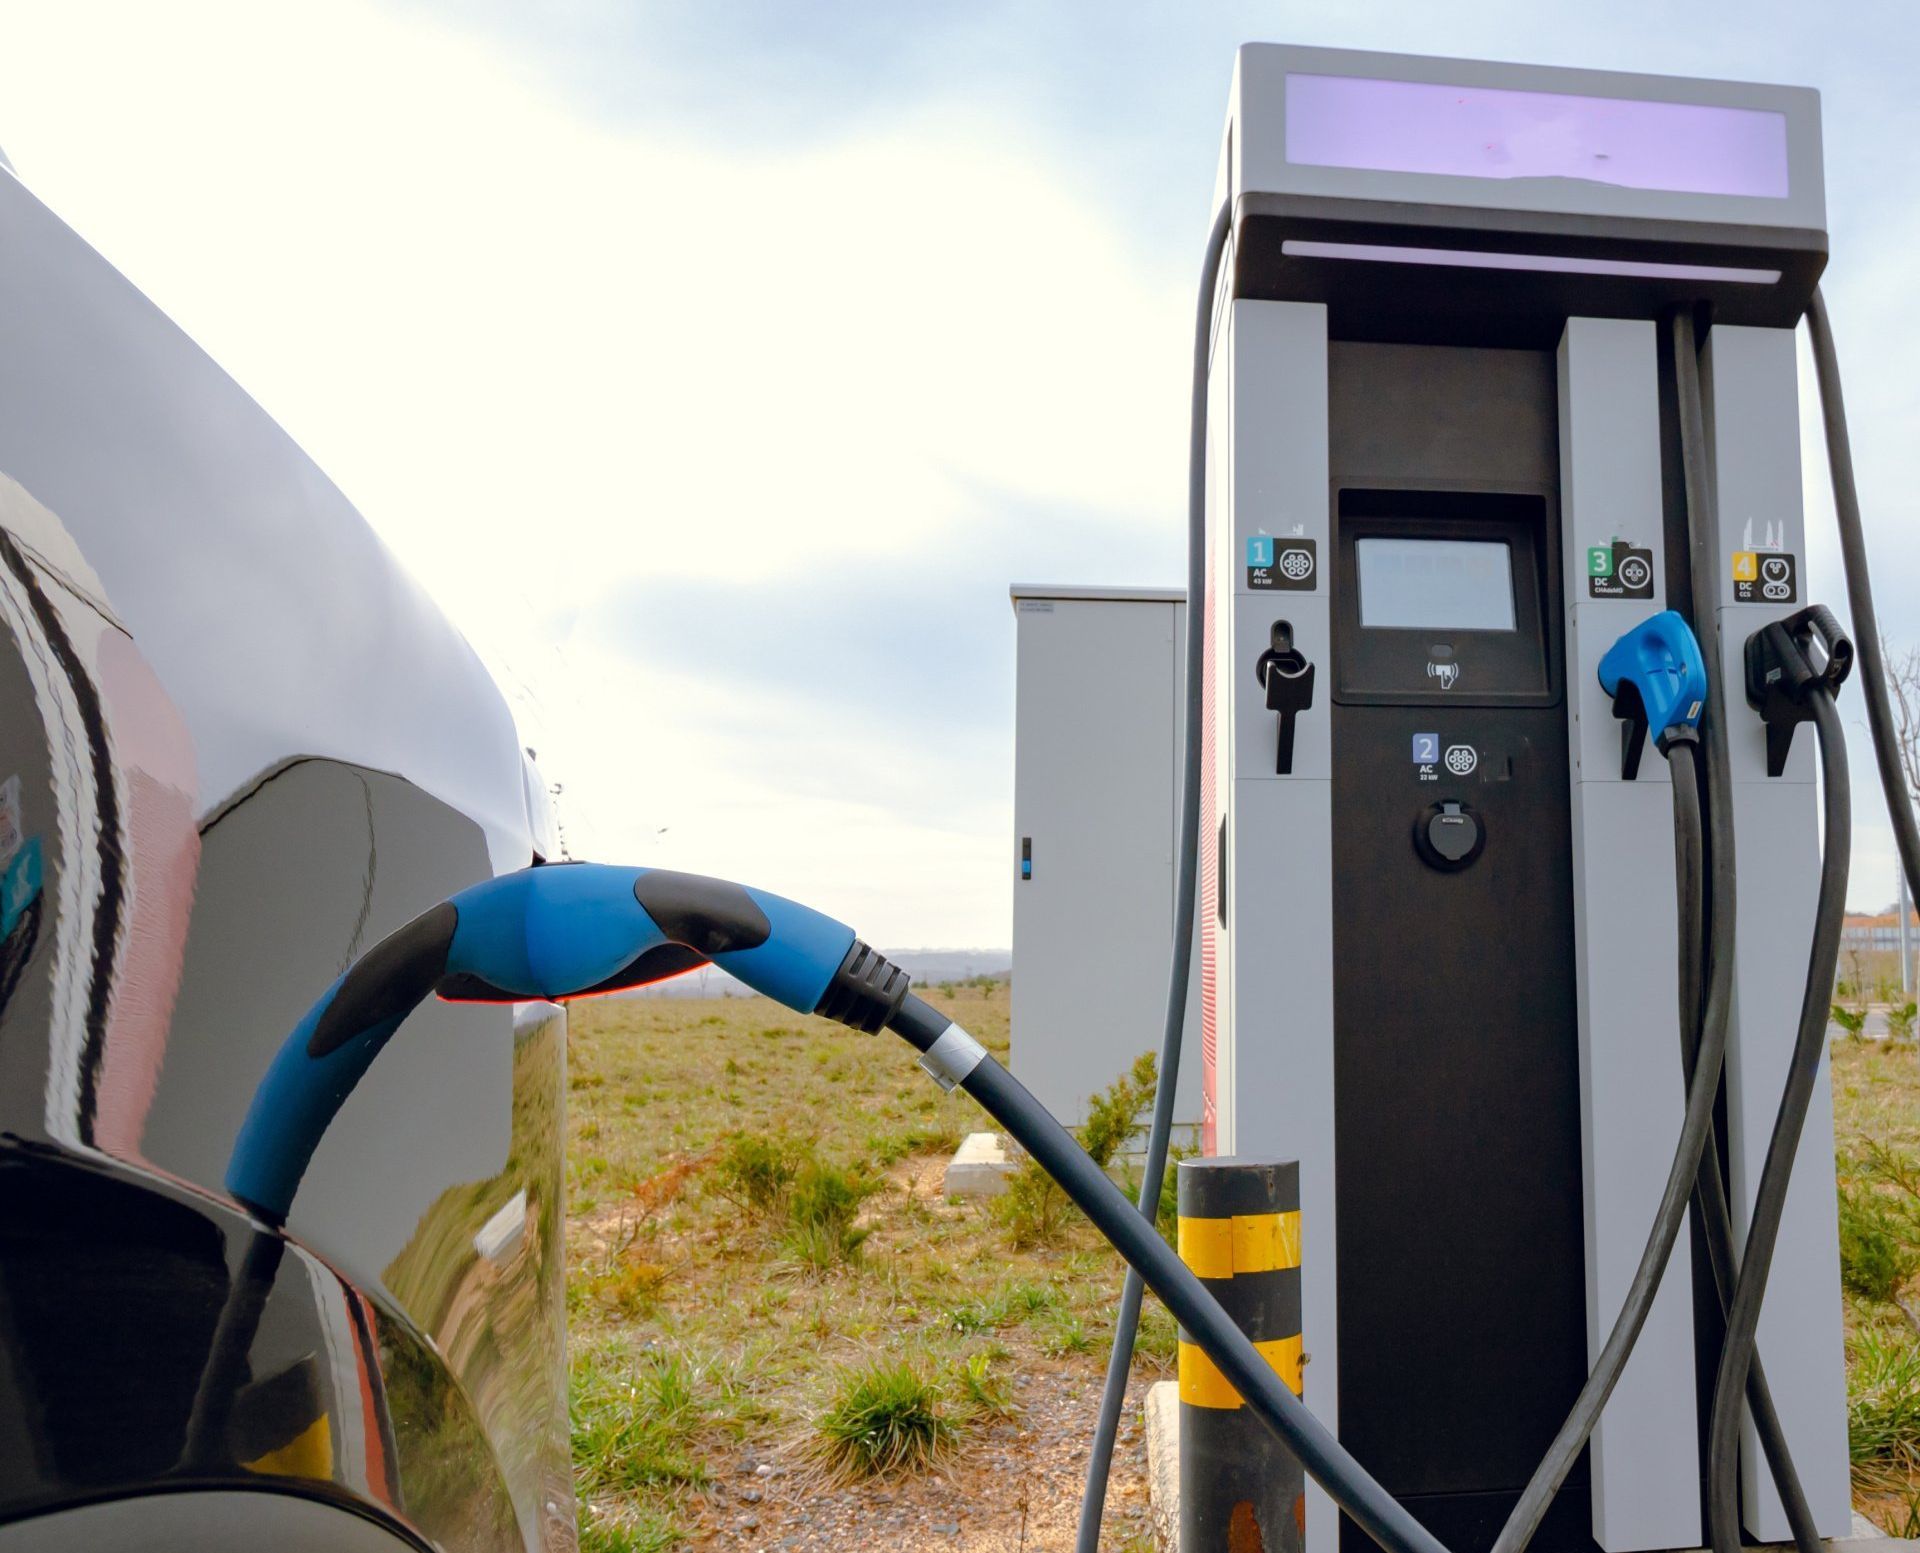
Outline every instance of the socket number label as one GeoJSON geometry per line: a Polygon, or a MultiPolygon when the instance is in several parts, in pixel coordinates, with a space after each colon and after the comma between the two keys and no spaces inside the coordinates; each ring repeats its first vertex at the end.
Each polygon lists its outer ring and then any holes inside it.
{"type": "Polygon", "coordinates": [[[1312,591],[1317,585],[1317,542],[1309,537],[1250,536],[1246,542],[1246,576],[1248,589],[1286,591],[1312,591]]]}
{"type": "Polygon", "coordinates": [[[1797,558],[1786,552],[1735,551],[1732,560],[1732,576],[1735,602],[1776,604],[1796,602],[1797,598],[1797,558]]]}
{"type": "Polygon", "coordinates": [[[1615,540],[1609,545],[1590,547],[1586,553],[1589,596],[1596,599],[1651,599],[1653,593],[1654,569],[1651,549],[1632,546],[1627,541],[1615,540]]]}

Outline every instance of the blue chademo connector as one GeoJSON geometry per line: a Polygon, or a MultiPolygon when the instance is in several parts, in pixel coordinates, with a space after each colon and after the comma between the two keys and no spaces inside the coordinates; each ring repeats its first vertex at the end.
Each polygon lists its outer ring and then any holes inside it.
{"type": "Polygon", "coordinates": [[[1649,730],[1653,731],[1656,747],[1664,755],[1676,740],[1695,740],[1709,688],[1703,655],[1692,629],[1680,614],[1669,609],[1653,616],[1623,634],[1603,656],[1597,669],[1600,685],[1613,699],[1613,714],[1622,720],[1622,777],[1630,781],[1636,777],[1649,730]]]}

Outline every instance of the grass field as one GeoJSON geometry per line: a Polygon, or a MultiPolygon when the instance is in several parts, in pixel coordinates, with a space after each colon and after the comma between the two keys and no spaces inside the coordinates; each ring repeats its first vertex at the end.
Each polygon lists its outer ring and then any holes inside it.
{"type": "MultiPolygon", "coordinates": [[[[1122,1268],[1090,1228],[1053,1202],[1024,1200],[1019,1214],[944,1199],[940,1169],[962,1135],[987,1123],[969,1098],[941,1093],[895,1036],[865,1036],[755,1000],[684,999],[576,1004],[570,1053],[569,1308],[574,1445],[585,1548],[603,1553],[682,1546],[1033,1549],[1067,1546],[1122,1268]]],[[[931,994],[999,1056],[1007,1050],[1005,982],[931,994]]],[[[1121,1441],[1110,1546],[1145,1546],[1137,1421],[1121,1441]]],[[[1157,1310],[1143,1335],[1142,1379],[1170,1370],[1173,1326],[1157,1310]]]]}
{"type": "MultiPolygon", "coordinates": [[[[970,1099],[940,1094],[895,1037],[867,1037],[754,1000],[683,999],[576,1004],[570,1052],[568,1255],[574,1450],[588,1553],[695,1547],[1067,1549],[1121,1266],[1090,1229],[1046,1193],[1018,1193],[1012,1210],[945,1201],[939,1170],[962,1134],[988,1125],[970,1099]]],[[[1841,1040],[1833,1054],[1856,1502],[1890,1531],[1920,1536],[1920,1057],[1914,1047],[1841,1040]]],[[[1107,1546],[1126,1551],[1147,1547],[1137,1404],[1118,1453],[1107,1546]]],[[[934,999],[1004,1057],[1008,991],[1004,983],[957,988],[934,999]]],[[[1135,1388],[1170,1372],[1174,1331],[1151,1301],[1135,1388]]],[[[1117,1076],[1089,1075],[1089,1091],[1117,1076]]]]}

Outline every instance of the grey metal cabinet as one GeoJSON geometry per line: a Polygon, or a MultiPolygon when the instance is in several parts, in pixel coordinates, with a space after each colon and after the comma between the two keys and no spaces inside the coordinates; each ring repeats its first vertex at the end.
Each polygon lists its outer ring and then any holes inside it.
{"type": "MultiPolygon", "coordinates": [[[[1180,670],[1185,607],[1181,590],[1015,586],[1011,591],[1017,630],[1012,1025],[1014,1073],[1068,1126],[1083,1121],[1089,1096],[1107,1085],[1142,1052],[1160,1050],[1171,947],[1179,728],[1185,702],[1180,670]]],[[[1197,1127],[1200,1115],[1197,952],[1175,1113],[1182,1127],[1197,1127]]]]}

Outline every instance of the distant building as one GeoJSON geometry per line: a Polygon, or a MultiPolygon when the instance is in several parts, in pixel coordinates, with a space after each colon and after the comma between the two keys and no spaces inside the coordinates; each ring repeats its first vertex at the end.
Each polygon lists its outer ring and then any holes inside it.
{"type": "MultiPolygon", "coordinates": [[[[1843,950],[1863,952],[1878,951],[1898,952],[1900,945],[1900,933],[1897,909],[1890,908],[1880,914],[1849,914],[1844,917],[1841,946],[1843,950]]],[[[1920,944],[1920,912],[1909,916],[1909,931],[1912,943],[1920,944]]]]}

